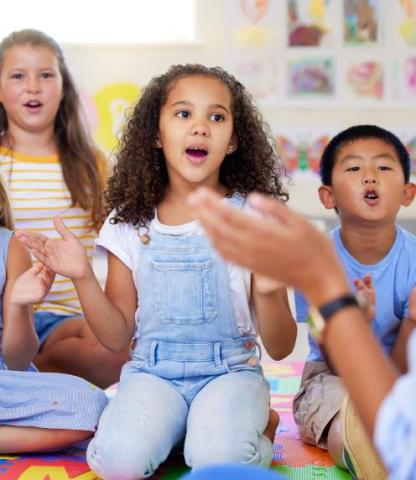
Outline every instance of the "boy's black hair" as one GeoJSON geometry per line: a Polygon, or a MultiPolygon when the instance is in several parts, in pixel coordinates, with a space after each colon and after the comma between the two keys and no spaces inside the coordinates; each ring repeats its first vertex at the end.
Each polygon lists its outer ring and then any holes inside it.
{"type": "Polygon", "coordinates": [[[332,184],[332,173],[336,160],[337,155],[342,148],[347,144],[362,139],[366,139],[373,138],[378,139],[393,147],[397,154],[399,160],[403,169],[405,183],[408,183],[410,178],[410,156],[404,145],[399,138],[390,131],[375,125],[357,125],[348,128],[342,131],[333,137],[324,150],[322,156],[320,164],[320,173],[322,184],[329,186],[332,184]]]}

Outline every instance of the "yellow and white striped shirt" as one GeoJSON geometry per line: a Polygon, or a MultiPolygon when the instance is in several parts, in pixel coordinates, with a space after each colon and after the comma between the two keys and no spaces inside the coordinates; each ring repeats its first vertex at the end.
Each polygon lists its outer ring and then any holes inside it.
{"type": "MultiPolygon", "coordinates": [[[[12,151],[4,147],[0,147],[0,173],[8,193],[15,222],[15,228],[39,232],[51,238],[60,238],[53,225],[52,218],[57,215],[61,216],[67,226],[81,241],[86,249],[90,262],[92,256],[93,244],[96,234],[92,225],[91,214],[78,207],[71,207],[71,197],[64,180],[58,156],[31,156],[12,151]]],[[[35,311],[45,311],[63,315],[76,315],[81,314],[81,307],[74,287],[70,279],[57,275],[50,291],[42,303],[35,306],[35,311]]]]}

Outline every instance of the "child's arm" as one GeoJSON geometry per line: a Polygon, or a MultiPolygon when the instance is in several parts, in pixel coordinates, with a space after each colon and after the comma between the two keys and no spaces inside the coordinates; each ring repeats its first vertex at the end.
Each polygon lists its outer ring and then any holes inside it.
{"type": "Polygon", "coordinates": [[[258,330],[264,346],[269,355],[275,360],[279,360],[284,358],[292,352],[296,339],[297,327],[290,310],[287,293],[287,289],[277,282],[258,275],[254,273],[252,292],[258,330]]]}
{"type": "Polygon", "coordinates": [[[77,291],[86,320],[99,341],[108,349],[115,352],[121,352],[127,348],[132,338],[134,330],[134,317],[137,296],[132,277],[131,271],[114,255],[109,254],[109,267],[105,295],[102,290],[88,261],[85,250],[77,238],[64,224],[60,218],[56,217],[53,224],[63,239],[55,240],[39,235],[29,235],[23,231],[17,233],[19,239],[25,243],[39,260],[57,273],[71,278],[77,291]]]}
{"type": "Polygon", "coordinates": [[[414,319],[410,318],[410,313],[408,318],[404,318],[401,322],[398,335],[395,343],[392,350],[391,357],[394,362],[401,372],[403,373],[407,372],[408,368],[407,356],[406,349],[407,344],[410,336],[416,326],[416,316],[414,319]]]}
{"type": "Polygon", "coordinates": [[[6,269],[6,284],[4,289],[2,302],[3,314],[3,323],[2,352],[7,367],[12,370],[26,370],[37,351],[39,342],[34,328],[32,314],[32,303],[41,300],[48,289],[47,285],[44,291],[32,278],[41,267],[31,267],[31,260],[28,252],[22,244],[12,236],[9,246],[6,269]],[[40,293],[36,290],[40,288],[40,293]]]}
{"type": "Polygon", "coordinates": [[[107,252],[108,269],[105,287],[105,295],[100,287],[90,265],[85,276],[72,279],[77,291],[85,317],[98,340],[108,349],[115,352],[123,352],[128,346],[132,339],[135,325],[134,316],[137,306],[137,294],[132,277],[132,273],[113,253],[107,252]]]}

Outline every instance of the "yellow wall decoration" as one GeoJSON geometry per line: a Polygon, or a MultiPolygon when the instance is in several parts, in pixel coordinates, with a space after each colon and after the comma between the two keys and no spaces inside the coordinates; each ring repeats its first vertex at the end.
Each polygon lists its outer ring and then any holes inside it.
{"type": "Polygon", "coordinates": [[[141,89],[136,85],[129,83],[114,83],[106,86],[97,92],[93,98],[98,111],[98,122],[97,129],[93,134],[96,142],[107,152],[111,152],[117,145],[119,135],[127,114],[130,107],[134,106],[138,99],[141,93],[141,89]]]}

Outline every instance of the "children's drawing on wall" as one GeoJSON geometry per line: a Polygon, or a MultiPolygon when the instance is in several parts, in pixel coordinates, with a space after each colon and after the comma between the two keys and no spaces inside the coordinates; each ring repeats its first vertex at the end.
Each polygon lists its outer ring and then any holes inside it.
{"type": "Polygon", "coordinates": [[[292,47],[299,46],[329,46],[333,45],[334,39],[334,27],[335,23],[334,8],[334,2],[330,0],[287,0],[287,17],[288,35],[287,44],[292,47]]]}
{"type": "Polygon", "coordinates": [[[397,30],[404,44],[408,46],[416,46],[416,0],[395,0],[399,5],[399,15],[400,15],[397,27],[397,30]]]}
{"type": "Polygon", "coordinates": [[[319,175],[319,166],[322,153],[333,133],[330,128],[322,128],[318,129],[279,129],[276,134],[277,147],[288,174],[294,181],[309,181],[318,179],[319,175]]]}
{"type": "Polygon", "coordinates": [[[272,0],[228,0],[229,42],[229,68],[258,100],[271,100],[276,97],[278,85],[278,58],[277,33],[278,19],[276,2],[272,0]]]}
{"type": "Polygon", "coordinates": [[[414,102],[416,101],[416,54],[414,55],[410,55],[404,58],[396,59],[393,63],[393,91],[394,99],[399,101],[414,102]]]}
{"type": "Polygon", "coordinates": [[[384,91],[384,66],[382,62],[376,59],[354,59],[347,65],[345,81],[346,89],[346,95],[348,99],[366,99],[372,101],[379,101],[383,99],[384,91]]]}
{"type": "Polygon", "coordinates": [[[239,0],[240,2],[241,9],[244,15],[248,18],[251,23],[257,23],[265,14],[267,10],[268,6],[270,2],[267,0],[239,0]]]}
{"type": "Polygon", "coordinates": [[[335,91],[334,62],[332,58],[313,58],[303,59],[290,59],[288,65],[288,94],[289,98],[298,98],[319,97],[323,98],[333,96],[335,91]]]}
{"type": "Polygon", "coordinates": [[[88,122],[94,139],[105,152],[111,155],[112,151],[117,147],[118,137],[122,129],[123,123],[129,108],[136,103],[137,99],[140,94],[140,88],[136,85],[129,83],[116,83],[105,86],[101,89],[91,98],[84,92],[81,98],[88,122]]]}
{"type": "Polygon", "coordinates": [[[349,45],[364,44],[376,44],[380,39],[380,0],[344,0],[344,42],[349,45]]]}

